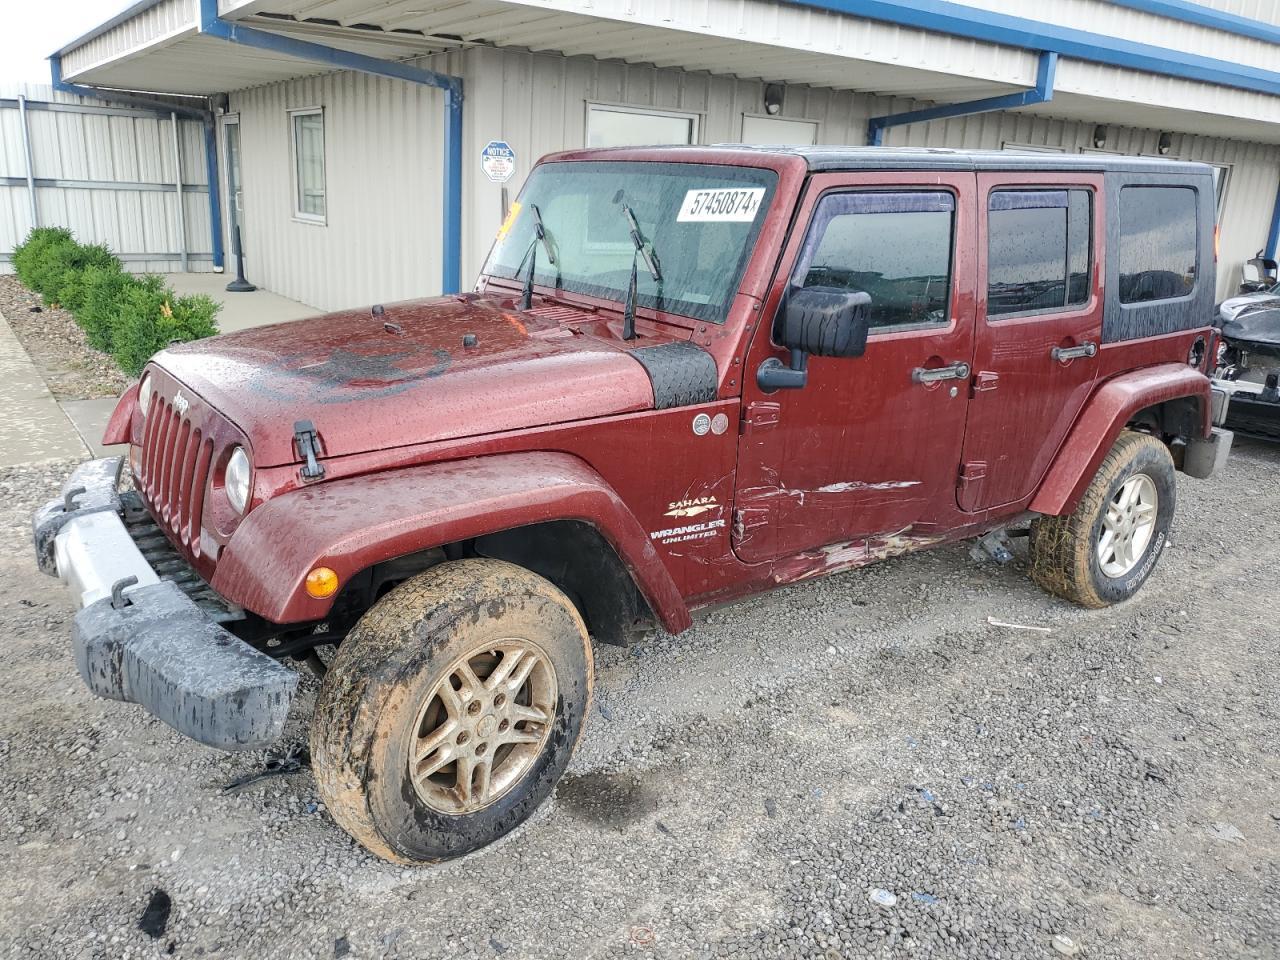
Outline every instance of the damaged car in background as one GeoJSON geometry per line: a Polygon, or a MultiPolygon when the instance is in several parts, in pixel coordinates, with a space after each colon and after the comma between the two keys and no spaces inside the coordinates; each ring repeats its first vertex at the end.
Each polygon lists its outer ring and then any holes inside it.
{"type": "Polygon", "coordinates": [[[1280,304],[1279,299],[1246,306],[1220,321],[1220,339],[1216,352],[1214,383],[1215,421],[1242,435],[1280,442],[1280,304]]]}
{"type": "Polygon", "coordinates": [[[954,541],[1027,534],[1031,576],[1047,591],[1091,609],[1126,601],[1155,571],[1175,515],[1176,472],[1207,478],[1225,462],[1233,435],[1211,422],[1214,182],[1209,166],[1146,158],[855,148],[682,147],[575,151],[543,158],[510,208],[472,293],[380,306],[227,335],[161,351],[117,404],[103,442],[128,445],[128,456],[83,464],[33,520],[37,563],[68,584],[79,606],[70,641],[81,676],[95,694],[136,704],[198,742],[225,750],[263,749],[281,737],[303,661],[323,675],[309,733],[317,788],[334,820],[377,856],[417,864],[466,854],[510,832],[550,795],[584,729],[593,681],[593,642],[620,644],[655,626],[677,635],[707,606],[954,541]]]}

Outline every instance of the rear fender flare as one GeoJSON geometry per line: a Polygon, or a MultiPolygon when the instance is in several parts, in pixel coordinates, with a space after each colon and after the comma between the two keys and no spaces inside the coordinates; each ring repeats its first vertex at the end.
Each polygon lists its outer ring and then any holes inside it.
{"type": "Polygon", "coordinates": [[[285,494],[262,504],[244,519],[219,559],[211,584],[218,593],[277,624],[321,620],[328,614],[333,599],[317,600],[304,591],[305,576],[315,566],[330,566],[343,584],[370,565],[449,543],[551,520],[578,520],[591,524],[611,543],[664,628],[675,634],[692,624],[687,605],[645,532],[621,498],[596,471],[579,458],[565,453],[533,452],[494,455],[427,465],[324,483],[285,494]]]}
{"type": "Polygon", "coordinates": [[[1202,436],[1207,437],[1211,431],[1210,381],[1200,370],[1185,364],[1168,363],[1120,375],[1102,383],[1087,403],[1053,462],[1044,480],[1029,506],[1030,511],[1048,515],[1067,514],[1075,509],[1103,460],[1121,432],[1141,411],[1158,404],[1181,398],[1196,398],[1199,402],[1202,436]]]}

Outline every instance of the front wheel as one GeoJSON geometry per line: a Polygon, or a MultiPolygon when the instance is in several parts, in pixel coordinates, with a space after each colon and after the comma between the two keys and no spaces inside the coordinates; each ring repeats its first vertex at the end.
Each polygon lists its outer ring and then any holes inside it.
{"type": "Polygon", "coordinates": [[[495,560],[467,560],[439,565],[401,584],[376,603],[342,643],[320,689],[311,730],[311,757],[319,791],[334,819],[372,853],[398,863],[425,863],[460,856],[498,839],[525,820],[550,793],[570,759],[588,709],[594,669],[587,630],[571,601],[550,582],[518,566],[495,560]]]}
{"type": "Polygon", "coordinates": [[[1072,515],[1039,517],[1032,523],[1030,546],[1033,579],[1045,590],[1090,608],[1101,608],[1129,598],[1143,585],[1162,553],[1174,513],[1176,498],[1175,466],[1167,447],[1154,436],[1126,430],[1116,441],[1072,515]]]}

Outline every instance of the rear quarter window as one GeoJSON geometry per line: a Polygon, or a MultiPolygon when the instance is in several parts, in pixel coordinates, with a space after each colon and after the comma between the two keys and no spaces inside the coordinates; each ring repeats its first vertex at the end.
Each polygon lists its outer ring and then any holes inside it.
{"type": "Polygon", "coordinates": [[[1182,298],[1194,291],[1198,270],[1197,192],[1189,187],[1143,186],[1123,186],[1119,200],[1119,301],[1125,304],[1182,298]]]}

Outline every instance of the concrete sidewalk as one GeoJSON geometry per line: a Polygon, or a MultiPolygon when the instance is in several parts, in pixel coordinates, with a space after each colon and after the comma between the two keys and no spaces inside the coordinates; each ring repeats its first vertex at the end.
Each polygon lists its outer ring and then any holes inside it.
{"type": "Polygon", "coordinates": [[[0,314],[0,411],[0,468],[64,458],[86,458],[90,453],[72,422],[60,407],[4,317],[0,314]]]}
{"type": "Polygon", "coordinates": [[[216,321],[220,332],[226,333],[314,316],[320,312],[315,308],[261,289],[246,293],[230,293],[225,290],[226,285],[234,278],[234,274],[222,273],[177,273],[164,275],[166,281],[179,295],[204,294],[223,304],[216,321]]]}

